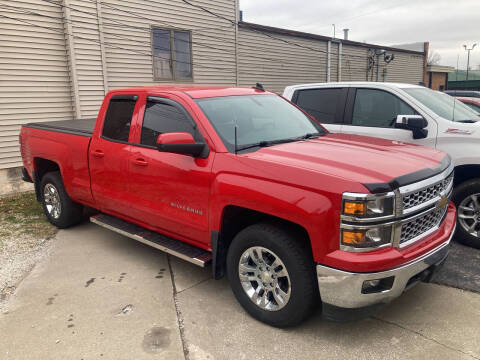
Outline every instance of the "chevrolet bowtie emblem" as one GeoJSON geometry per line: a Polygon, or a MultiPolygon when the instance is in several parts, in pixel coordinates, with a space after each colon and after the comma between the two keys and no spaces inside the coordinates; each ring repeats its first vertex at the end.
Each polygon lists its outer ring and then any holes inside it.
{"type": "Polygon", "coordinates": [[[448,197],[445,195],[444,194],[438,202],[437,201],[436,207],[438,208],[442,208],[447,205],[448,201],[448,197]]]}

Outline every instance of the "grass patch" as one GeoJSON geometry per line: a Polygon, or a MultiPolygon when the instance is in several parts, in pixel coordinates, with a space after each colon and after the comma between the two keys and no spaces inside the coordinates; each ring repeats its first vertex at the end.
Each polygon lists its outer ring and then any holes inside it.
{"type": "Polygon", "coordinates": [[[43,212],[42,206],[37,201],[34,193],[29,192],[7,197],[0,198],[0,248],[1,246],[1,237],[23,235],[34,236],[40,238],[51,238],[56,232],[56,228],[49,223],[43,212]]]}

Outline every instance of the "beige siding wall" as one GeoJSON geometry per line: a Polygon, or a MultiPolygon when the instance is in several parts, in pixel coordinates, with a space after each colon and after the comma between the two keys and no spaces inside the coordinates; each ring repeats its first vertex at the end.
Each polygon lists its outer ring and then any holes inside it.
{"type": "Polygon", "coordinates": [[[75,63],[74,71],[77,83],[79,105],[80,111],[78,115],[82,118],[95,117],[102,102],[105,93],[103,75],[101,45],[96,2],[89,0],[64,0],[65,5],[69,6],[66,13],[66,24],[72,36],[67,35],[68,41],[71,41],[73,45],[73,55],[69,53],[75,63]]]}
{"type": "MultiPolygon", "coordinates": [[[[289,85],[327,81],[327,41],[310,39],[294,36],[268,33],[271,37],[248,28],[241,27],[239,33],[239,60],[240,86],[251,86],[257,82],[262,83],[266,88],[281,93],[285,87],[289,85]],[[290,43],[299,44],[310,49],[298,47],[290,43]],[[277,39],[282,39],[291,43],[283,42],[277,39]]],[[[367,66],[368,47],[341,44],[342,48],[340,65],[341,69],[339,74],[339,44],[332,41],[330,57],[330,81],[358,81],[375,80],[376,74],[376,67],[368,73],[367,66]]],[[[388,64],[384,63],[382,58],[379,69],[379,81],[383,81],[383,69],[386,68],[385,81],[419,84],[423,77],[423,56],[404,52],[394,51],[395,60],[388,64]]],[[[388,51],[389,55],[393,51],[388,51]]]]}
{"type": "MultiPolygon", "coordinates": [[[[141,0],[120,1],[108,0],[103,0],[102,8],[104,35],[106,45],[106,64],[108,71],[108,82],[109,88],[117,88],[141,85],[161,84],[162,82],[153,80],[152,59],[151,32],[152,25],[159,28],[192,30],[193,78],[194,83],[205,84],[235,85],[236,79],[235,40],[235,30],[233,25],[225,20],[213,16],[180,0],[159,1],[141,0]],[[127,10],[134,14],[130,14],[113,8],[112,6],[121,10],[127,10]]],[[[235,22],[235,0],[195,0],[195,4],[200,5],[235,22]]],[[[166,84],[173,81],[162,81],[166,84]]]]}
{"type": "Polygon", "coordinates": [[[1,5],[11,7],[7,9],[1,8],[2,14],[13,19],[0,18],[0,169],[15,167],[21,165],[21,158],[19,152],[18,137],[20,127],[23,123],[70,119],[73,117],[69,73],[67,63],[65,41],[63,32],[62,11],[60,7],[38,0],[22,0],[10,1],[0,0],[1,5]],[[30,24],[38,25],[52,29],[36,27],[30,24]],[[43,16],[34,15],[33,12],[43,16]]]}
{"type": "Polygon", "coordinates": [[[398,82],[417,84],[423,82],[424,70],[424,57],[420,55],[402,52],[389,52],[388,53],[393,53],[395,56],[394,60],[386,66],[386,76],[384,80],[382,76],[382,68],[380,68],[380,72],[379,81],[398,82]]]}
{"type": "Polygon", "coordinates": [[[318,52],[283,42],[245,28],[240,28],[238,39],[239,63],[239,86],[252,86],[259,81],[267,89],[282,93],[285,86],[302,83],[326,81],[326,58],[327,44],[323,42],[275,34],[273,36],[290,42],[294,42],[303,46],[318,50],[318,52]]]}

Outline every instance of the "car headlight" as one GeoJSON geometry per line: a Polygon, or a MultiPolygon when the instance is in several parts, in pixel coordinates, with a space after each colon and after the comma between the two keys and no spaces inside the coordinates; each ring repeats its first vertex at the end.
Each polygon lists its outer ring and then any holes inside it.
{"type": "Polygon", "coordinates": [[[351,251],[358,251],[373,250],[383,246],[390,245],[392,240],[392,225],[387,225],[385,226],[364,226],[360,227],[350,226],[344,226],[341,230],[341,246],[342,250],[351,251]]]}
{"type": "Polygon", "coordinates": [[[389,216],[394,216],[395,200],[395,196],[393,192],[379,195],[373,194],[344,193],[342,201],[342,213],[345,217],[358,218],[364,218],[364,219],[389,216]]]}
{"type": "Polygon", "coordinates": [[[375,194],[344,193],[342,198],[341,219],[340,244],[341,249],[347,251],[366,251],[375,250],[381,247],[391,245],[392,243],[393,225],[387,220],[395,218],[395,192],[388,192],[390,193],[375,194]],[[378,224],[381,220],[384,224],[378,224]]]}

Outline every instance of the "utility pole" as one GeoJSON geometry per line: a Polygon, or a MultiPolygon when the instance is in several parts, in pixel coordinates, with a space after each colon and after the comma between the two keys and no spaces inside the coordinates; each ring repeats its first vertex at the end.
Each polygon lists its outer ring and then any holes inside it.
{"type": "Polygon", "coordinates": [[[335,24],[332,24],[333,28],[333,39],[335,39],[336,35],[336,28],[335,24]]]}
{"type": "Polygon", "coordinates": [[[467,58],[467,67],[466,76],[466,80],[468,80],[469,66],[470,51],[472,51],[475,47],[478,44],[474,43],[470,49],[466,46],[468,45],[463,45],[463,46],[467,52],[468,53],[467,58]]]}

